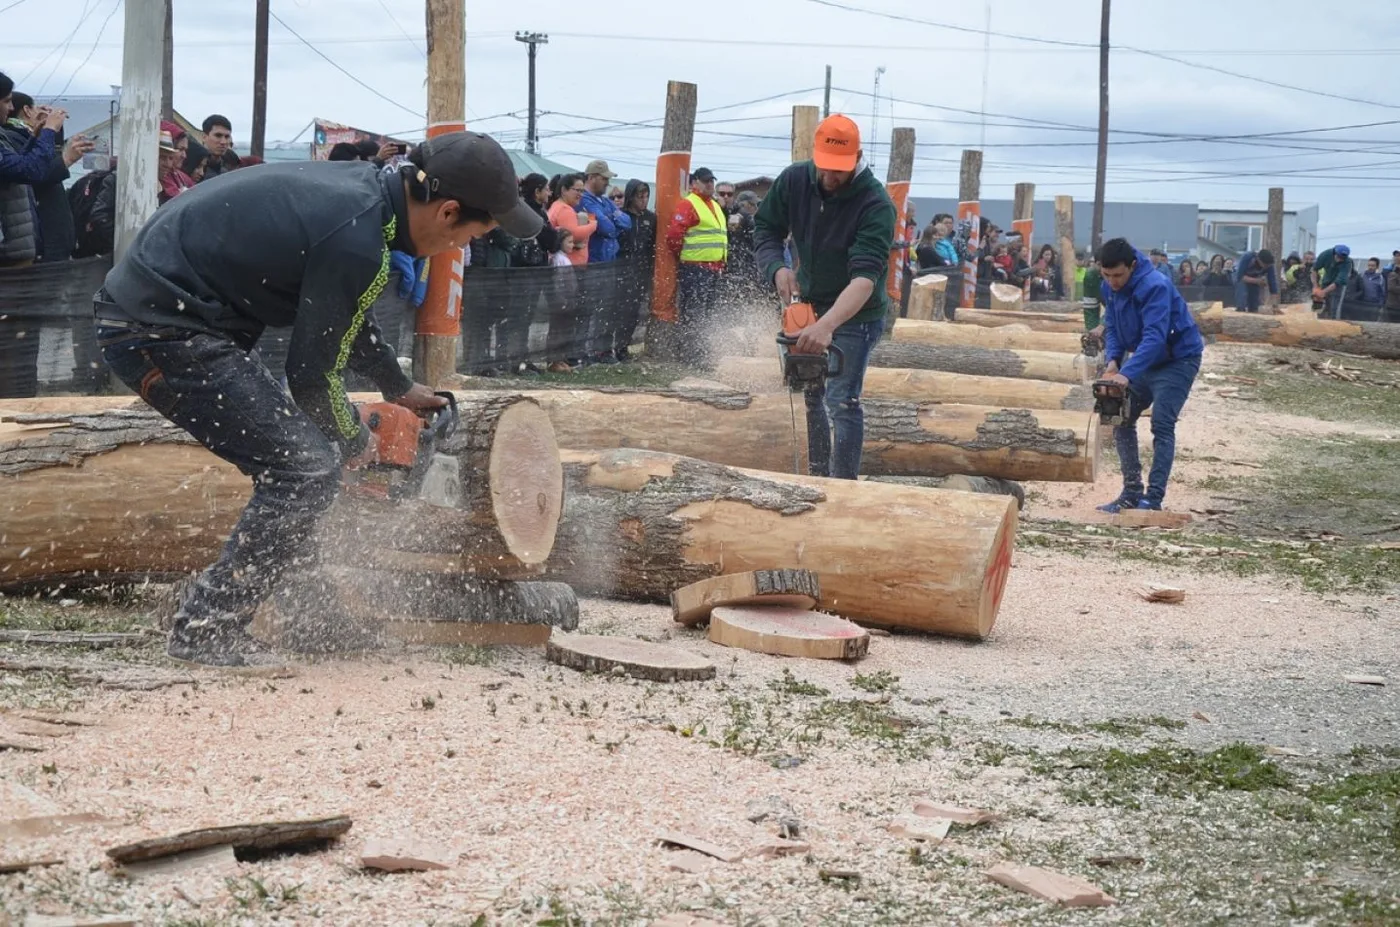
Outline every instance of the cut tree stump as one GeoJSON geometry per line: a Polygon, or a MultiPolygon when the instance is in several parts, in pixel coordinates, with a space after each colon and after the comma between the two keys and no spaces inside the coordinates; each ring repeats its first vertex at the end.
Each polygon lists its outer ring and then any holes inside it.
{"type": "Polygon", "coordinates": [[[800,609],[812,609],[821,597],[818,575],[807,570],[762,570],[722,575],[683,586],[671,594],[671,604],[675,621],[684,625],[693,625],[707,621],[714,606],[723,606],[756,604],[785,606],[800,609]]]}
{"type": "Polygon", "coordinates": [[[591,635],[572,635],[551,640],[547,645],[546,657],[551,662],[585,672],[608,673],[619,671],[634,677],[659,682],[696,681],[712,679],[716,673],[714,665],[700,657],[680,649],[629,638],[591,635]]]}
{"type": "Polygon", "coordinates": [[[1116,899],[1088,881],[1062,873],[1039,867],[1000,862],[984,873],[987,878],[1002,885],[1066,907],[1096,907],[1117,904],[1116,899]]]}
{"type": "Polygon", "coordinates": [[[433,845],[412,838],[369,838],[361,852],[361,863],[363,867],[389,872],[447,870],[455,863],[459,854],[449,848],[433,845]]]}
{"type": "MultiPolygon", "coordinates": [[[[1014,285],[1001,283],[991,283],[989,287],[990,305],[992,310],[1001,310],[1018,311],[1023,308],[1024,292],[1022,288],[1014,285]]],[[[960,317],[964,311],[960,309],[956,316],[960,317]]]]}
{"type": "Polygon", "coordinates": [[[766,605],[722,606],[714,608],[710,616],[709,640],[720,645],[775,655],[822,659],[859,659],[868,653],[870,636],[862,627],[841,618],[819,612],[766,605]]]}
{"type": "Polygon", "coordinates": [[[991,631],[1009,573],[1015,539],[1016,509],[1009,497],[741,470],[670,455],[630,449],[565,452],[568,500],[548,575],[569,583],[582,593],[666,603],[676,588],[717,575],[761,569],[806,568],[821,577],[821,608],[864,623],[980,639],[991,631]],[[832,525],[860,525],[862,530],[831,529],[832,525]]]}
{"type": "MultiPolygon", "coordinates": [[[[866,372],[862,396],[869,399],[946,403],[1011,408],[1089,411],[1094,406],[1090,386],[1010,377],[980,376],[911,368],[869,367],[866,372]]],[[[715,374],[718,380],[733,387],[757,393],[785,393],[777,362],[763,358],[727,356],[720,359],[715,374]]]]}
{"type": "Polygon", "coordinates": [[[548,640],[553,629],[574,630],[580,617],[574,589],[563,583],[490,580],[462,574],[374,570],[332,566],[288,577],[272,596],[271,607],[261,611],[253,632],[268,642],[304,651],[334,651],[338,633],[376,647],[387,636],[409,643],[445,646],[497,644],[538,647],[548,640]]]}
{"type": "Polygon", "coordinates": [[[954,320],[956,324],[995,328],[1010,325],[1022,325],[1033,332],[1082,333],[1084,328],[1082,320],[1060,314],[1014,311],[967,309],[959,309],[954,320]]]}
{"type": "Polygon", "coordinates": [[[923,274],[912,279],[907,314],[908,318],[931,321],[941,320],[945,318],[945,302],[948,277],[941,274],[923,274]]]}
{"type": "MultiPolygon", "coordinates": [[[[198,570],[213,560],[250,494],[250,480],[198,445],[187,434],[135,399],[116,397],[0,401],[0,416],[16,419],[0,431],[0,587],[109,574],[177,575],[198,570]]],[[[504,394],[476,394],[459,401],[460,429],[439,451],[458,460],[462,496],[456,508],[444,508],[413,499],[395,503],[345,493],[324,519],[322,545],[331,555],[351,558],[358,552],[389,548],[414,553],[463,557],[481,575],[507,578],[532,575],[549,556],[562,503],[562,478],[553,431],[546,414],[531,400],[504,394]]]]}
{"type": "Polygon", "coordinates": [[[958,345],[988,348],[1045,351],[1078,355],[1082,352],[1079,335],[1071,333],[1035,332],[1012,325],[990,328],[946,322],[931,322],[900,319],[895,322],[891,336],[892,340],[938,346],[958,345]]]}
{"type": "MultiPolygon", "coordinates": [[[[870,475],[936,476],[957,473],[1014,479],[1093,482],[1096,469],[1099,436],[1088,411],[1037,410],[872,399],[863,401],[865,432],[861,472],[870,475]]],[[[531,391],[525,394],[548,410],[561,445],[574,449],[632,447],[667,452],[728,465],[783,472],[793,469],[794,439],[792,405],[788,394],[751,394],[714,385],[654,390],[630,390],[609,388],[531,391]]],[[[796,416],[798,467],[806,470],[806,417],[796,416]]],[[[489,394],[457,393],[459,397],[489,394]]]]}
{"type": "Polygon", "coordinates": [[[325,844],[340,837],[352,827],[351,818],[344,816],[281,822],[264,822],[198,829],[112,847],[106,851],[108,857],[121,864],[151,860],[226,843],[236,850],[257,850],[264,851],[325,844]]]}
{"type": "Polygon", "coordinates": [[[1087,384],[1095,378],[1098,368],[1093,359],[1080,354],[964,345],[930,345],[884,339],[874,346],[870,360],[871,368],[923,369],[968,375],[1031,379],[1073,384],[1087,384]]]}

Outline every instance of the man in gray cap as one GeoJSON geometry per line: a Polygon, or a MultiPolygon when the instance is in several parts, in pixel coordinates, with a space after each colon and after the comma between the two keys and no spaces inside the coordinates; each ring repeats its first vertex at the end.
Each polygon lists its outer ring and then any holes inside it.
{"type": "Polygon", "coordinates": [[[252,495],[218,560],[189,585],[177,610],[166,652],[179,661],[225,667],[275,665],[277,660],[246,632],[254,612],[288,568],[309,558],[315,521],[336,497],[342,470],[376,463],[377,440],[347,398],[342,378],[346,367],[375,381],[386,399],[416,411],[429,411],[445,401],[402,373],[369,308],[388,281],[391,249],[422,257],[459,249],[498,226],[522,239],[538,233],[541,217],[519,198],[514,166],[497,141],[478,133],[458,132],[432,138],[413,152],[398,173],[382,173],[365,161],[283,163],[229,173],[188,191],[155,213],[108,276],[94,304],[98,342],[109,368],[148,404],[254,480],[252,495]],[[284,388],[251,350],[266,326],[292,327],[284,388]]]}

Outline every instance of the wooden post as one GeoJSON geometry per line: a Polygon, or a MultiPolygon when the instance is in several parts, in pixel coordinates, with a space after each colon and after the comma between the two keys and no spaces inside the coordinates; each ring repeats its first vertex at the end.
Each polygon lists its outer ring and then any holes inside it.
{"type": "MultiPolygon", "coordinates": [[[[1034,200],[1035,188],[1034,183],[1016,183],[1014,189],[1013,214],[1012,230],[1020,234],[1025,252],[1025,259],[1028,263],[1035,259],[1033,253],[1034,200]]],[[[1030,277],[1023,283],[1023,309],[1030,303],[1030,277]]]]}
{"type": "MultiPolygon", "coordinates": [[[[462,282],[465,246],[430,257],[427,294],[416,315],[413,369],[415,381],[440,389],[456,370],[456,360],[461,331],[462,282]]],[[[426,7],[427,79],[427,137],[465,130],[465,0],[428,0],[426,7]]]]}
{"type": "Polygon", "coordinates": [[[120,153],[118,175],[117,223],[115,237],[115,260],[120,261],[136,234],[156,209],[159,113],[163,65],[162,41],[165,10],[164,0],[127,0],[125,8],[122,66],[122,86],[119,120],[120,153]]]}
{"type": "Polygon", "coordinates": [[[821,118],[821,110],[815,106],[800,105],[792,107],[791,152],[792,163],[809,160],[813,157],[815,132],[821,118]]]}
{"type": "Polygon", "coordinates": [[[1060,252],[1060,265],[1065,300],[1072,300],[1076,298],[1075,290],[1076,282],[1077,260],[1074,236],[1074,203],[1071,196],[1057,195],[1054,200],[1055,208],[1055,229],[1057,241],[1057,248],[1060,252]]]}
{"type": "Polygon", "coordinates": [[[250,142],[250,154],[260,158],[264,156],[265,146],[267,89],[269,11],[269,0],[256,0],[255,21],[255,48],[253,94],[253,109],[250,142]]]}
{"type": "Polygon", "coordinates": [[[1111,0],[1102,0],[1099,75],[1099,113],[1094,204],[1091,230],[1091,249],[1096,255],[1102,243],[1106,174],[1107,146],[1109,123],[1109,69],[1110,47],[1110,20],[1111,0]]]}
{"type": "MultiPolygon", "coordinates": [[[[1273,187],[1268,190],[1268,209],[1263,238],[1263,247],[1271,251],[1274,258],[1276,276],[1280,275],[1283,251],[1283,232],[1284,192],[1283,188],[1273,187]]],[[[1275,306],[1279,304],[1279,293],[1266,294],[1266,305],[1275,306]]]]}
{"type": "Polygon", "coordinates": [[[173,121],[174,112],[173,103],[173,0],[164,0],[164,26],[162,58],[161,119],[173,121]]]}
{"type": "Polygon", "coordinates": [[[655,211],[659,219],[657,223],[652,303],[652,324],[648,325],[646,337],[649,354],[664,356],[675,348],[675,324],[678,320],[676,297],[678,262],[665,243],[666,228],[680,201],[689,191],[689,178],[698,92],[696,84],[668,80],[662,140],[657,161],[655,211]]]}
{"type": "Polygon", "coordinates": [[[905,262],[908,250],[912,245],[906,234],[908,197],[912,175],[916,137],[914,128],[898,127],[892,130],[891,155],[887,170],[887,191],[896,208],[896,224],[894,241],[891,248],[889,271],[887,277],[887,293],[894,305],[893,315],[898,315],[902,296],[902,281],[905,262]]]}
{"type": "Polygon", "coordinates": [[[975,304],[977,289],[978,252],[980,248],[980,174],[983,156],[981,151],[965,149],[962,153],[959,187],[958,221],[960,226],[967,225],[966,242],[967,256],[963,264],[962,295],[958,306],[971,309],[975,304]]]}

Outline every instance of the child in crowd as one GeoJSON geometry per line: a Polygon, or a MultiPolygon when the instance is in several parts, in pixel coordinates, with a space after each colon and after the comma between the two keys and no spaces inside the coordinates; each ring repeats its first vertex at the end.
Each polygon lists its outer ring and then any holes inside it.
{"type": "Polygon", "coordinates": [[[574,348],[578,325],[576,314],[578,310],[578,282],[571,257],[580,247],[586,250],[586,246],[577,242],[572,232],[564,228],[558,228],[558,249],[551,255],[550,262],[554,269],[553,292],[550,299],[551,307],[547,340],[547,352],[550,359],[546,370],[551,373],[572,373],[575,366],[566,359],[574,348]]]}
{"type": "Polygon", "coordinates": [[[574,238],[571,232],[561,229],[558,234],[559,249],[551,255],[551,265],[555,267],[566,267],[571,266],[570,254],[574,249],[574,238]]]}

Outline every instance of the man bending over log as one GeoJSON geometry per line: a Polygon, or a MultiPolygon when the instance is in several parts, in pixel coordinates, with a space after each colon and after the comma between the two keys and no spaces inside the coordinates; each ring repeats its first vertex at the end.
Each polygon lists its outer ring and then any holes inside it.
{"type": "Polygon", "coordinates": [[[179,661],[226,667],[275,665],[277,660],[246,632],[254,612],[289,566],[308,555],[313,525],[336,497],[343,467],[363,467],[376,461],[377,437],[361,423],[341,380],[346,367],[372,379],[387,399],[419,412],[445,404],[431,389],[403,375],[369,308],[387,282],[391,249],[422,257],[458,249],[497,226],[522,239],[537,234],[542,220],[518,196],[514,168],[500,144],[482,134],[459,132],[436,137],[415,150],[399,173],[385,175],[365,162],[264,165],[203,183],[156,212],[109,275],[94,304],[99,345],[110,368],[147,403],[254,480],[252,496],[218,559],[189,586],[176,613],[166,652],[179,661]],[[250,350],[266,326],[294,327],[286,363],[287,392],[250,350]]]}
{"type": "Polygon", "coordinates": [[[1175,425],[1200,367],[1204,341],[1188,306],[1169,278],[1156,271],[1148,258],[1122,237],[1105,242],[1100,251],[1101,294],[1105,307],[1105,378],[1126,387],[1131,392],[1132,410],[1128,420],[1113,429],[1124,483],[1118,498],[1097,508],[1112,514],[1127,509],[1161,510],[1175,454],[1175,425]],[[1154,455],[1145,494],[1137,438],[1137,419],[1148,406],[1153,407],[1151,422],[1154,455]]]}
{"type": "Polygon", "coordinates": [[[865,424],[860,400],[870,352],[882,333],[887,306],[885,282],[897,216],[894,204],[863,158],[858,126],[846,116],[832,115],[819,124],[815,136],[813,160],[796,163],[781,172],[755,217],[755,256],[760,272],[773,283],[784,306],[796,298],[812,303],[818,320],[801,331],[794,352],[820,354],[833,344],[844,354],[843,372],[805,393],[810,475],[854,479],[859,475],[865,424]],[[784,262],[783,246],[791,234],[799,269],[795,274],[784,262]]]}

